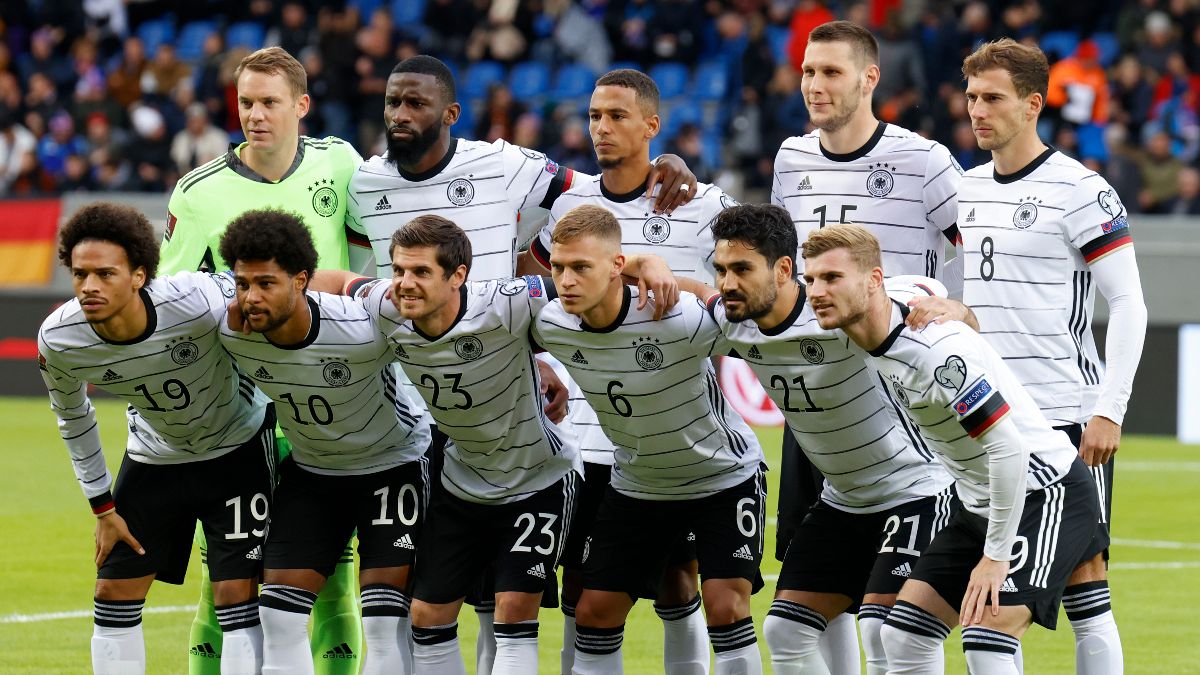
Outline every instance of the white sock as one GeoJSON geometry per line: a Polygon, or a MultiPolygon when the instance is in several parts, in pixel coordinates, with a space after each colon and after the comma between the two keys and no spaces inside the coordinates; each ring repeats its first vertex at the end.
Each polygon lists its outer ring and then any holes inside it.
{"type": "Polygon", "coordinates": [[[762,671],[761,657],[759,653],[752,617],[747,617],[733,623],[721,626],[708,626],[708,633],[716,655],[714,675],[760,675],[762,671]]]}
{"type": "Polygon", "coordinates": [[[1111,608],[1110,593],[1107,580],[1074,585],[1065,589],[1062,602],[1075,635],[1076,673],[1080,675],[1118,675],[1123,673],[1123,651],[1117,626],[1111,608]]]}
{"type": "Polygon", "coordinates": [[[898,600],[888,615],[880,634],[887,655],[888,675],[942,675],[945,671],[943,645],[950,632],[950,628],[938,618],[915,605],[898,600]]]}
{"type": "Polygon", "coordinates": [[[466,669],[461,656],[457,634],[457,622],[448,625],[425,628],[412,626],[414,645],[413,652],[414,672],[424,675],[465,675],[466,669]]]}
{"type": "Polygon", "coordinates": [[[538,675],[538,621],[535,619],[517,623],[499,623],[494,625],[496,637],[496,652],[492,675],[538,675]]]}
{"type": "Polygon", "coordinates": [[[613,628],[593,628],[576,625],[577,634],[572,675],[623,675],[623,661],[621,647],[623,640],[624,625],[613,628]]]}
{"type": "Polygon", "coordinates": [[[575,607],[562,601],[561,608],[564,616],[563,623],[563,639],[560,654],[561,675],[570,675],[573,667],[575,651],[576,631],[575,607]]]}
{"type": "Polygon", "coordinates": [[[312,675],[314,671],[313,657],[309,646],[308,623],[312,606],[316,600],[317,594],[298,588],[276,584],[263,585],[259,602],[259,611],[263,634],[263,675],[312,675]]]}
{"type": "Polygon", "coordinates": [[[772,669],[776,675],[829,675],[830,671],[821,655],[818,644],[826,628],[827,622],[820,613],[802,604],[775,598],[764,622],[763,632],[770,654],[772,669]]]}
{"type": "Polygon", "coordinates": [[[1014,660],[1015,666],[1019,675],[1024,675],[1023,662],[1023,652],[1022,648],[1019,644],[1014,654],[1014,660]]]}
{"type": "Polygon", "coordinates": [[[887,617],[890,607],[876,604],[862,604],[858,616],[858,627],[866,660],[867,675],[885,675],[887,671],[887,662],[886,655],[880,635],[880,631],[887,617]]]}
{"type": "Polygon", "coordinates": [[[144,675],[146,666],[145,648],[141,624],[141,617],[144,600],[103,600],[96,598],[94,602],[94,625],[91,649],[93,672],[97,675],[144,675]]]}
{"type": "Polygon", "coordinates": [[[476,645],[476,669],[477,675],[491,675],[496,655],[496,643],[494,629],[494,602],[475,607],[479,626],[476,645]]]}
{"type": "Polygon", "coordinates": [[[655,611],[663,622],[664,632],[664,674],[669,675],[707,675],[709,667],[709,651],[707,633],[704,617],[700,611],[702,599],[698,593],[691,601],[682,605],[662,607],[655,605],[655,611]]]}
{"type": "Polygon", "coordinates": [[[411,649],[405,624],[408,618],[410,600],[399,588],[386,584],[368,584],[361,588],[362,621],[365,653],[362,671],[363,675],[411,675],[413,671],[411,649]]]}
{"type": "Polygon", "coordinates": [[[962,630],[962,646],[971,675],[1017,675],[1018,671],[1014,660],[1014,655],[1021,642],[1015,637],[995,630],[978,626],[973,626],[962,630]]]}
{"type": "Polygon", "coordinates": [[[831,620],[822,637],[819,644],[820,652],[830,672],[840,675],[859,675],[861,670],[859,648],[859,641],[854,616],[849,614],[843,613],[831,620]]]}
{"type": "Polygon", "coordinates": [[[260,621],[258,597],[250,600],[232,605],[214,606],[215,612],[222,631],[222,646],[220,669],[221,675],[258,675],[263,666],[263,634],[260,621]]]}

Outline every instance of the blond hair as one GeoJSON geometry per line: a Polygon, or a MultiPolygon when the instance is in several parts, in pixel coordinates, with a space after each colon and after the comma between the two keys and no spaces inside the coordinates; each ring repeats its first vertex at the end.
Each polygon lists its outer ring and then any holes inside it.
{"type": "Polygon", "coordinates": [[[1018,96],[1024,98],[1034,93],[1039,93],[1044,100],[1048,91],[1049,68],[1047,57],[1040,49],[1019,43],[1009,38],[1004,38],[983,45],[965,59],[962,67],[963,79],[994,69],[1002,69],[1009,74],[1018,96]]]}
{"type": "Polygon", "coordinates": [[[249,70],[270,75],[282,75],[289,86],[294,98],[298,99],[307,93],[307,77],[305,69],[299,61],[282,48],[275,46],[261,49],[249,54],[241,60],[234,72],[234,81],[237,81],[244,70],[249,70]]]}
{"type": "Polygon", "coordinates": [[[880,245],[875,236],[867,229],[859,225],[838,223],[811,231],[801,246],[802,258],[807,259],[814,258],[827,252],[838,249],[847,249],[851,257],[863,271],[882,266],[880,245]]]}
{"type": "Polygon", "coordinates": [[[621,227],[615,216],[605,208],[585,203],[570,210],[554,224],[552,243],[566,244],[585,236],[590,236],[619,246],[621,241],[621,227]]]}

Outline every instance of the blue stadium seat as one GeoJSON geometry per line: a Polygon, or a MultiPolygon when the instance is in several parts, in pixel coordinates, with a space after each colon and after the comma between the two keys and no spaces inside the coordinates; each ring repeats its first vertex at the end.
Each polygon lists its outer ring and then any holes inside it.
{"type": "Polygon", "coordinates": [[[227,50],[242,47],[253,51],[261,48],[265,37],[265,29],[257,22],[246,21],[230,25],[225,34],[227,50]]]}
{"type": "Polygon", "coordinates": [[[498,62],[492,61],[480,61],[470,65],[465,76],[459,83],[460,102],[464,103],[469,100],[485,98],[490,83],[505,80],[504,66],[498,62]]]}
{"type": "Polygon", "coordinates": [[[787,48],[791,33],[788,27],[780,26],[768,26],[766,30],[766,36],[777,65],[787,63],[788,59],[787,48]]]}
{"type": "Polygon", "coordinates": [[[725,63],[718,61],[711,61],[700,64],[695,73],[691,92],[694,97],[704,101],[719,101],[724,99],[728,90],[728,70],[725,63]]]}
{"type": "Polygon", "coordinates": [[[475,128],[476,118],[474,107],[470,102],[464,101],[460,101],[461,112],[458,121],[452,126],[452,135],[459,138],[471,139],[475,139],[475,128]]]}
{"type": "Polygon", "coordinates": [[[139,26],[136,34],[142,40],[147,55],[152,56],[161,44],[175,42],[175,24],[173,15],[167,15],[160,18],[146,21],[139,26]]]}
{"type": "Polygon", "coordinates": [[[556,74],[553,89],[553,96],[560,100],[572,99],[590,96],[597,77],[588,67],[575,63],[568,63],[559,68],[556,74]]]}
{"type": "Polygon", "coordinates": [[[203,55],[203,45],[208,36],[216,31],[216,24],[211,21],[193,21],[184,25],[180,31],[176,43],[176,53],[181,60],[190,61],[199,60],[203,55]]]}
{"type": "Polygon", "coordinates": [[[648,74],[657,84],[662,99],[670,99],[679,97],[685,94],[690,77],[689,69],[684,64],[675,62],[666,62],[657,64],[651,68],[648,74]]]}
{"type": "Polygon", "coordinates": [[[1049,56],[1051,61],[1058,60],[1073,55],[1079,43],[1079,37],[1074,31],[1055,31],[1044,34],[1039,41],[1040,47],[1049,56]]]}
{"type": "Polygon", "coordinates": [[[1099,61],[1101,66],[1106,67],[1110,66],[1117,58],[1120,52],[1119,44],[1115,34],[1107,32],[1094,33],[1090,38],[1097,46],[1100,52],[1100,57],[1099,61]]]}
{"type": "Polygon", "coordinates": [[[704,114],[700,102],[687,98],[664,107],[662,123],[662,128],[659,135],[669,141],[674,136],[682,125],[689,123],[704,127],[704,114]]]}
{"type": "Polygon", "coordinates": [[[358,10],[361,19],[364,23],[374,11],[383,5],[383,0],[348,0],[346,4],[348,8],[352,7],[358,10]]]}
{"type": "Polygon", "coordinates": [[[641,71],[641,69],[638,63],[631,61],[619,61],[609,64],[609,70],[629,69],[641,71]]]}
{"type": "Polygon", "coordinates": [[[393,20],[396,26],[402,29],[408,26],[421,23],[425,9],[425,4],[424,0],[392,0],[390,7],[393,20]]]}
{"type": "Polygon", "coordinates": [[[723,167],[722,137],[719,133],[711,131],[702,133],[702,141],[701,156],[705,163],[714,171],[723,167]]]}
{"type": "Polygon", "coordinates": [[[526,61],[514,65],[509,75],[508,83],[514,97],[518,100],[527,101],[544,97],[550,89],[550,70],[545,64],[539,61],[526,61]]]}

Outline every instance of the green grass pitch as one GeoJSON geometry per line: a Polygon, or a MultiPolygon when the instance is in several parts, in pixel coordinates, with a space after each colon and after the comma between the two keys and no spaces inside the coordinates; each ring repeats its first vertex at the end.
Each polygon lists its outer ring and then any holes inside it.
{"type": "MultiPolygon", "coordinates": [[[[89,673],[90,610],[94,578],[92,528],[94,523],[75,481],[46,399],[0,399],[0,421],[5,447],[0,454],[0,522],[0,673],[89,673]]],[[[1120,452],[1115,502],[1112,588],[1129,673],[1183,673],[1200,671],[1193,651],[1200,642],[1200,624],[1194,616],[1200,594],[1200,529],[1196,524],[1200,470],[1200,450],[1165,438],[1130,437],[1120,452]]],[[[198,574],[195,557],[184,587],[156,584],[151,591],[144,623],[149,673],[185,673],[189,612],[176,608],[196,602],[198,574]]],[[[642,601],[630,617],[624,641],[627,673],[661,673],[661,627],[649,604],[642,601]]],[[[1026,673],[1073,673],[1073,640],[1064,616],[1056,633],[1033,627],[1024,640],[1026,673]]],[[[121,407],[106,399],[98,407],[111,471],[119,466],[125,427],[121,407]]],[[[554,610],[541,614],[541,673],[557,673],[562,616],[554,610]]],[[[754,598],[754,616],[761,629],[780,564],[774,560],[774,519],[767,532],[768,557],[762,566],[769,586],[754,598]]],[[[957,634],[946,643],[948,673],[966,672],[957,634]]],[[[464,613],[460,633],[471,672],[475,626],[470,611],[464,613]]],[[[770,465],[777,466],[780,430],[759,429],[770,465]]],[[[772,493],[769,513],[773,513],[778,476],[769,473],[772,493]]],[[[766,671],[770,666],[760,637],[766,671]]]]}

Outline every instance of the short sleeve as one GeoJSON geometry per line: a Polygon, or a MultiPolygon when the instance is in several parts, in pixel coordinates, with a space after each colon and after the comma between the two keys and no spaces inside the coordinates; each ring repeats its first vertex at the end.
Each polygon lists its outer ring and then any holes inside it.
{"type": "Polygon", "coordinates": [[[715,249],[715,241],[713,233],[713,226],[720,213],[727,208],[738,205],[737,201],[725,193],[719,187],[712,185],[704,193],[701,213],[698,222],[699,227],[695,244],[698,249],[699,257],[710,274],[716,279],[716,271],[713,265],[713,260],[715,249]]]}
{"type": "Polygon", "coordinates": [[[884,283],[885,291],[891,299],[904,304],[916,297],[935,296],[943,298],[948,297],[948,291],[944,284],[932,278],[916,275],[899,275],[886,278],[884,283]]]}
{"type": "Polygon", "coordinates": [[[1086,179],[1077,191],[1083,198],[1071,205],[1064,216],[1065,234],[1073,246],[1079,250],[1086,263],[1090,265],[1115,252],[1133,245],[1128,220],[1128,215],[1117,193],[1106,181],[1097,176],[1090,180],[1086,179]],[[1082,185],[1092,185],[1094,189],[1085,191],[1082,185]]]}
{"type": "Polygon", "coordinates": [[[928,222],[944,234],[951,242],[956,243],[959,238],[956,224],[958,209],[957,196],[963,173],[962,169],[946,147],[939,143],[934,143],[929,154],[923,190],[928,222]]]}
{"type": "Polygon", "coordinates": [[[219,273],[182,273],[172,278],[197,288],[204,294],[209,306],[211,315],[219,321],[223,321],[229,304],[236,296],[236,283],[231,272],[226,271],[219,273]]]}
{"type": "Polygon", "coordinates": [[[498,313],[502,322],[514,335],[527,333],[537,316],[545,306],[557,296],[552,280],[547,277],[528,275],[497,282],[496,295],[492,310],[498,313]]]}
{"type": "Polygon", "coordinates": [[[536,260],[546,269],[550,270],[550,256],[553,232],[555,224],[560,214],[556,209],[552,207],[549,212],[548,219],[546,223],[541,229],[536,237],[530,243],[529,250],[536,260]]]}
{"type": "Polygon", "coordinates": [[[557,197],[570,188],[574,181],[574,171],[567,167],[562,167],[538,151],[512,145],[502,140],[495,141],[501,147],[506,192],[509,196],[511,206],[516,212],[532,207],[550,208],[557,197]]]}
{"type": "Polygon", "coordinates": [[[731,349],[705,301],[690,293],[681,293],[678,306],[681,312],[690,334],[689,342],[694,353],[705,358],[717,355],[729,354],[731,349]]]}

